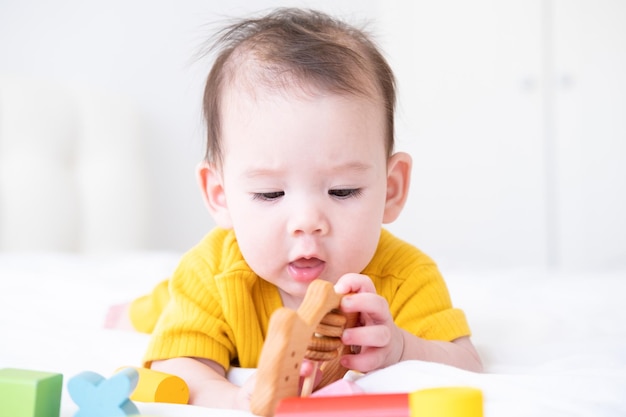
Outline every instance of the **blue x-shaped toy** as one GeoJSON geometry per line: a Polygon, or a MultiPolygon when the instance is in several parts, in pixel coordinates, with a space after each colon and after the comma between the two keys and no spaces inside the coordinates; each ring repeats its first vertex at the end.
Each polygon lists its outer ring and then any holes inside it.
{"type": "Polygon", "coordinates": [[[73,417],[123,417],[139,414],[138,408],[129,398],[137,384],[139,376],[136,370],[130,368],[126,368],[107,379],[94,372],[85,371],[75,376],[68,381],[67,388],[72,399],[80,408],[73,417]]]}

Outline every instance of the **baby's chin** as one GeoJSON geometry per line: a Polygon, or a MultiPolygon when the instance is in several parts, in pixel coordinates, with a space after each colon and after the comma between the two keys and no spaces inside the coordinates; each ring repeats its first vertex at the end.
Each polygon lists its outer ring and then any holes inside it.
{"type": "Polygon", "coordinates": [[[295,310],[299,307],[303,300],[306,293],[306,290],[303,291],[298,289],[290,288],[279,288],[279,292],[282,300],[283,306],[295,310]]]}

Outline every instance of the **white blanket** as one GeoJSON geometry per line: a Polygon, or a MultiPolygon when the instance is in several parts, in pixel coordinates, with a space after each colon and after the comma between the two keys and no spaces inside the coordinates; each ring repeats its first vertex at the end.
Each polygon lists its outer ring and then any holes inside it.
{"type": "MultiPolygon", "coordinates": [[[[626,309],[623,302],[626,291],[626,271],[571,273],[540,270],[444,271],[455,305],[465,310],[473,331],[473,340],[483,358],[486,370],[483,374],[470,373],[442,365],[415,361],[402,363],[362,377],[356,381],[367,393],[408,392],[428,387],[449,386],[473,386],[483,390],[485,417],[526,416],[626,416],[626,309]]],[[[64,385],[73,376],[88,369],[109,378],[122,365],[139,365],[148,336],[132,332],[104,329],[102,325],[108,306],[129,300],[150,290],[152,286],[173,271],[179,255],[171,253],[130,253],[122,255],[98,256],[48,254],[24,255],[0,253],[0,368],[11,367],[62,373],[64,377],[61,416],[71,417],[77,410],[64,385]]],[[[168,404],[136,403],[143,414],[174,417],[213,416],[249,416],[249,413],[168,404]]],[[[244,370],[235,370],[231,376],[237,379],[244,370]]]]}

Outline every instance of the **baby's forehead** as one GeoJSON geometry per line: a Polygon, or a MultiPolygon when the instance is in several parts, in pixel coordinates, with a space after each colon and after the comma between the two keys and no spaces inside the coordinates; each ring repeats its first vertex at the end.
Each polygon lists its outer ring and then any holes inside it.
{"type": "Polygon", "coordinates": [[[351,108],[359,108],[357,102],[368,102],[376,112],[385,113],[385,107],[382,98],[355,92],[334,91],[324,86],[304,80],[295,80],[278,84],[269,84],[261,82],[256,83],[245,81],[232,83],[222,91],[220,117],[223,124],[228,120],[232,122],[234,114],[238,121],[245,120],[249,116],[258,112],[276,108],[280,103],[291,102],[290,106],[297,106],[301,103],[318,101],[318,106],[323,103],[338,102],[352,102],[351,108]]]}

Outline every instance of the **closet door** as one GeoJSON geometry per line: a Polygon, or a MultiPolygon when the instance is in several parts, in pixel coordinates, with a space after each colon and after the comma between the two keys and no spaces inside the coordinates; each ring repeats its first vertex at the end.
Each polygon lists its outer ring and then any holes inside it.
{"type": "Polygon", "coordinates": [[[567,268],[592,268],[626,265],[626,3],[622,0],[555,0],[553,9],[555,62],[555,133],[557,197],[556,201],[558,245],[558,264],[567,268]]]}
{"type": "Polygon", "coordinates": [[[542,2],[538,0],[479,0],[470,2],[463,0],[424,1],[386,2],[383,9],[383,28],[378,30],[398,78],[399,100],[397,127],[397,148],[411,152],[414,161],[411,194],[405,210],[398,221],[388,228],[429,253],[442,265],[469,267],[478,266],[542,265],[546,263],[545,153],[543,140],[542,75],[542,2]]]}

